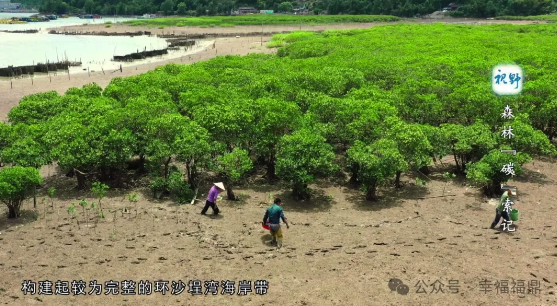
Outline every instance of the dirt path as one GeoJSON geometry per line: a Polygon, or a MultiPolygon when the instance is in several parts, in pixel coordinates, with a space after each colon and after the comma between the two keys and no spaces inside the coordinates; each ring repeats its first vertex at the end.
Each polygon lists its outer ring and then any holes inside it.
{"type": "Polygon", "coordinates": [[[475,190],[463,186],[459,181],[445,182],[439,174],[448,169],[440,166],[425,187],[412,184],[413,177],[405,177],[407,184],[402,190],[382,189],[382,204],[367,204],[358,191],[341,186],[332,187],[326,183],[314,185],[314,199],[309,202],[293,202],[286,191],[273,186],[243,187],[235,191],[243,199],[240,203],[221,202],[222,218],[200,216],[201,204],[177,206],[173,201],[153,201],[149,190],[139,189],[138,218],[126,197],[131,191],[110,191],[103,204],[105,210],[129,207],[130,215],[117,215],[115,224],[111,213],[96,227],[87,228],[80,211],[81,231],[64,210],[72,203],[90,194],[70,190],[76,181],[57,174],[47,179],[47,186],[70,191],[60,193],[54,203],[60,214],[59,220],[55,209],[48,209],[47,222],[43,218],[43,205],[39,203],[40,216],[36,222],[31,216],[32,201],[26,201],[24,218],[16,223],[5,219],[6,208],[1,206],[0,233],[0,304],[16,305],[241,305],[477,305],[492,304],[494,300],[505,305],[555,305],[557,281],[557,234],[555,225],[557,164],[537,161],[526,166],[525,176],[514,183],[519,189],[519,199],[515,205],[522,213],[515,233],[507,234],[488,229],[494,215],[494,206],[475,190]],[[153,283],[160,279],[169,281],[169,291],[164,297],[160,292],[147,296],[102,295],[96,296],[23,295],[21,289],[23,280],[45,281],[97,280],[100,284],[108,281],[149,280],[153,283]],[[276,250],[268,245],[269,235],[260,225],[264,210],[273,197],[283,198],[285,213],[292,226],[285,231],[284,249],[276,250]],[[187,286],[190,280],[236,281],[236,293],[239,281],[250,280],[254,291],[248,296],[218,294],[214,296],[191,296],[187,286]],[[524,280],[526,294],[498,293],[494,282],[507,280],[510,291],[514,281],[524,280]],[[411,291],[405,296],[389,290],[388,280],[398,277],[411,291]],[[269,288],[267,295],[257,295],[253,287],[256,280],[268,280],[269,288]],[[185,283],[186,289],[181,295],[171,295],[172,281],[185,283]],[[530,281],[539,282],[540,294],[527,294],[528,287],[538,284],[530,281]],[[480,282],[485,279],[492,284],[484,294],[480,282]],[[443,195],[451,196],[420,200],[415,198],[443,195]],[[445,286],[433,285],[438,280],[445,286]]]}

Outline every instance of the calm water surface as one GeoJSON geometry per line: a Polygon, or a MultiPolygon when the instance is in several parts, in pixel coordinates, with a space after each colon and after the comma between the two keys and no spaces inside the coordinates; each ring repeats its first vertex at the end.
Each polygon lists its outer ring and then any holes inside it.
{"type": "Polygon", "coordinates": [[[135,52],[139,50],[143,51],[146,47],[149,50],[166,48],[168,43],[163,39],[154,37],[143,36],[133,37],[78,36],[45,34],[26,34],[0,33],[0,67],[30,65],[34,63],[45,63],[47,60],[53,62],[67,58],[71,61],[79,60],[81,58],[82,63],[108,61],[115,55],[123,55],[135,52]]]}
{"type": "MultiPolygon", "coordinates": [[[[144,36],[128,37],[118,36],[84,36],[58,35],[48,34],[47,28],[77,25],[88,23],[120,22],[130,19],[118,18],[105,18],[98,20],[81,19],[74,17],[43,22],[13,25],[0,24],[0,30],[15,30],[42,29],[38,34],[0,33],[0,69],[11,65],[16,66],[30,65],[38,63],[53,62],[67,58],[71,61],[80,61],[84,64],[79,68],[73,68],[82,72],[83,69],[100,70],[102,66],[103,70],[116,69],[121,63],[111,61],[114,55],[124,55],[139,51],[167,48],[167,41],[161,38],[144,36]]],[[[202,49],[210,44],[210,42],[200,42],[198,47],[186,51],[169,51],[170,54],[160,57],[126,63],[122,65],[127,66],[178,57],[193,53],[202,49]]],[[[0,19],[28,16],[33,14],[10,14],[0,13],[0,19]]]]}
{"type": "MultiPolygon", "coordinates": [[[[121,22],[126,21],[131,19],[129,18],[114,18],[108,17],[101,19],[81,19],[77,17],[71,17],[67,18],[60,18],[56,20],[52,20],[48,22],[35,22],[23,24],[0,24],[0,31],[7,30],[20,30],[39,29],[43,30],[58,27],[70,26],[88,24],[103,24],[108,21],[113,22],[121,22]]],[[[9,19],[13,17],[28,17],[34,14],[10,13],[0,13],[0,19],[9,19]]]]}

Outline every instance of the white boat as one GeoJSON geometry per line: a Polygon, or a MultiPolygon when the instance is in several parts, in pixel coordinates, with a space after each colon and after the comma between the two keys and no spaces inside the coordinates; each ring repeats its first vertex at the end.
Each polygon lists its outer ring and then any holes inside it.
{"type": "Polygon", "coordinates": [[[136,17],[136,19],[149,19],[154,17],[153,15],[149,14],[143,14],[145,15],[136,17]]]}

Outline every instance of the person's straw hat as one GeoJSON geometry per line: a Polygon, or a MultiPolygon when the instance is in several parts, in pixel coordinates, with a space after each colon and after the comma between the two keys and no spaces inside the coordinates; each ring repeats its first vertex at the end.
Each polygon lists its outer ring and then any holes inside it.
{"type": "Polygon", "coordinates": [[[225,190],[225,188],[222,182],[217,182],[219,183],[215,183],[213,184],[219,188],[219,189],[224,190],[225,190]]]}

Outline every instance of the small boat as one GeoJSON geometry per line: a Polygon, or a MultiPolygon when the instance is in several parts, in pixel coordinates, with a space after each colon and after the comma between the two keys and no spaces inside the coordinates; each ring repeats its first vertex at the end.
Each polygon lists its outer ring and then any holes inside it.
{"type": "Polygon", "coordinates": [[[153,15],[149,14],[145,14],[142,16],[135,17],[138,19],[149,19],[154,17],[153,15]]]}
{"type": "Polygon", "coordinates": [[[78,18],[82,19],[101,19],[103,18],[99,15],[95,14],[93,15],[83,15],[78,18]]]}
{"type": "Polygon", "coordinates": [[[18,18],[15,18],[15,17],[11,19],[0,19],[0,24],[23,24],[27,23],[26,21],[22,21],[18,18]]]}
{"type": "Polygon", "coordinates": [[[48,18],[50,20],[57,20],[58,18],[58,16],[56,15],[47,15],[46,18],[48,18]]]}

